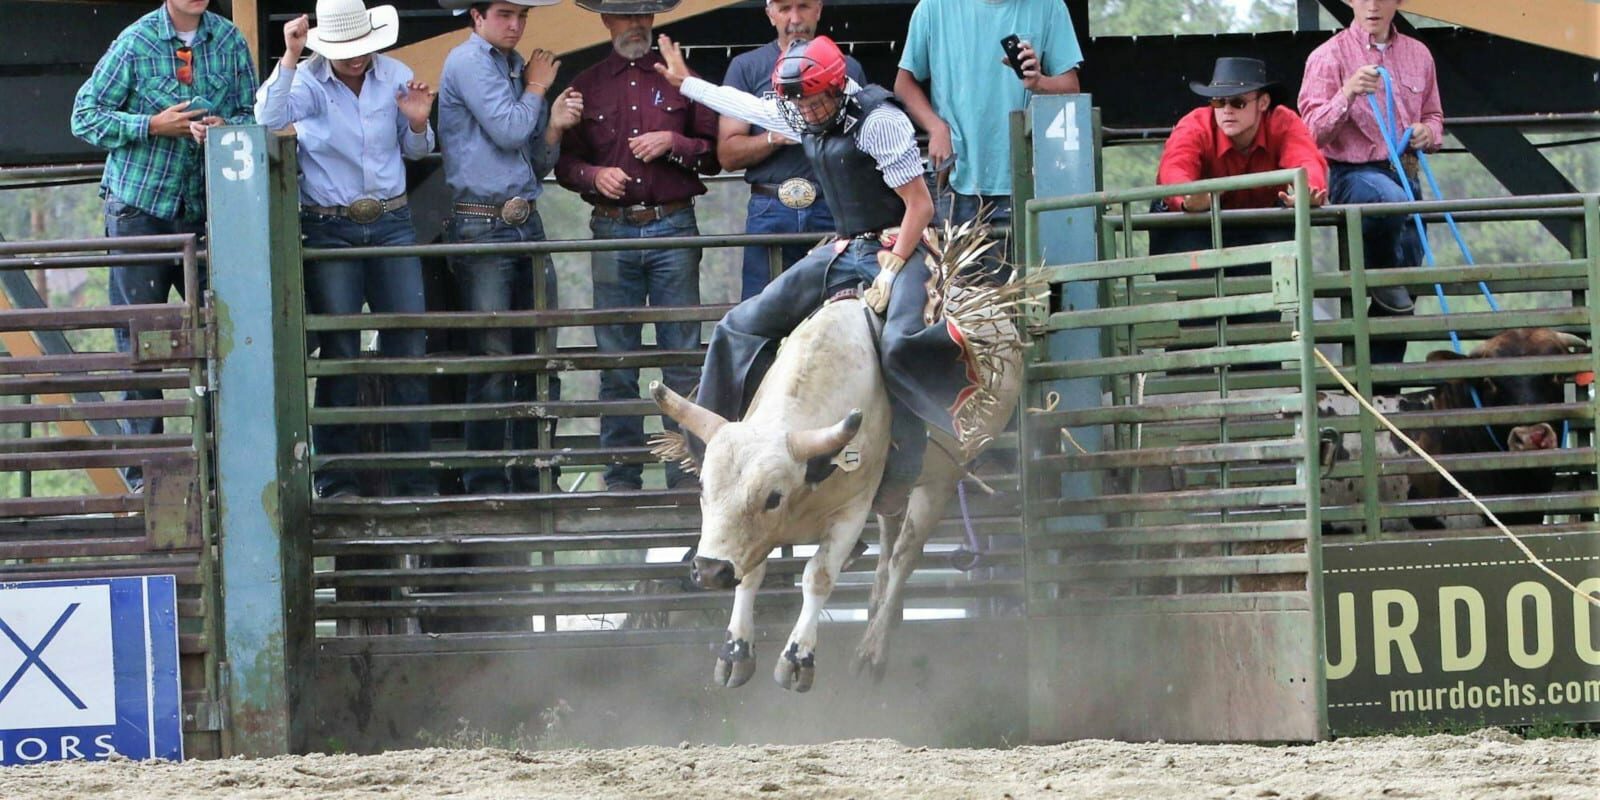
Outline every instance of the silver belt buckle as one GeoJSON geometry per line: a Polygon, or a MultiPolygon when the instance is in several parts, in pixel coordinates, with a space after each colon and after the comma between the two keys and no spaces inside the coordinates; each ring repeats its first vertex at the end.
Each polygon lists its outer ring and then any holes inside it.
{"type": "Polygon", "coordinates": [[[777,195],[780,202],[785,206],[796,210],[808,208],[816,202],[817,194],[816,185],[807,179],[795,177],[785,180],[778,186],[777,195]]]}
{"type": "Polygon", "coordinates": [[[369,224],[376,221],[382,215],[384,210],[382,201],[372,198],[362,198],[350,204],[346,210],[346,215],[350,220],[359,224],[369,224]]]}
{"type": "Polygon", "coordinates": [[[531,215],[531,203],[524,197],[514,197],[509,199],[501,206],[499,215],[503,222],[509,225],[519,225],[526,221],[531,215]]]}

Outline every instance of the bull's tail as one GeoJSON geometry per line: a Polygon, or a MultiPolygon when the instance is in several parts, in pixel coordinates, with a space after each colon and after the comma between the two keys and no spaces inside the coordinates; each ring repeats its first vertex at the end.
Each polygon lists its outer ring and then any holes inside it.
{"type": "Polygon", "coordinates": [[[945,225],[935,259],[930,260],[933,282],[929,289],[929,324],[942,317],[953,340],[961,347],[971,385],[949,410],[965,461],[969,460],[984,448],[1008,418],[1018,397],[1014,385],[1020,373],[1024,330],[1028,311],[1046,302],[1049,283],[1036,276],[1014,277],[1002,283],[994,282],[992,272],[981,269],[981,263],[999,242],[991,238],[991,227],[985,222],[971,221],[958,226],[945,225]]]}
{"type": "Polygon", "coordinates": [[[677,462],[687,473],[698,474],[698,464],[694,458],[685,435],[677,431],[662,431],[651,438],[649,442],[652,446],[650,454],[665,463],[677,462]]]}

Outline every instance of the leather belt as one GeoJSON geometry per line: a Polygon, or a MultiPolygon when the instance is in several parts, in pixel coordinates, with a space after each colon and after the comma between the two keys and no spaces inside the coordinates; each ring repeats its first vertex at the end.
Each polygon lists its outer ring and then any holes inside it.
{"type": "Polygon", "coordinates": [[[512,197],[500,203],[472,203],[458,202],[452,205],[454,213],[473,216],[497,218],[509,225],[519,225],[526,221],[536,209],[536,202],[522,197],[512,197]]]}
{"type": "Polygon", "coordinates": [[[362,198],[346,206],[330,206],[302,205],[302,211],[323,215],[346,218],[359,224],[370,224],[386,213],[406,206],[408,202],[406,194],[387,199],[362,198]]]}
{"type": "Polygon", "coordinates": [[[693,207],[693,199],[687,199],[656,205],[611,206],[603,205],[594,206],[593,215],[607,219],[620,219],[631,224],[639,225],[659,220],[679,211],[693,207]]]}
{"type": "Polygon", "coordinates": [[[788,179],[779,184],[754,183],[750,185],[752,193],[778,198],[784,206],[797,210],[807,208],[816,203],[819,198],[819,190],[815,183],[807,179],[797,177],[788,179]]]}

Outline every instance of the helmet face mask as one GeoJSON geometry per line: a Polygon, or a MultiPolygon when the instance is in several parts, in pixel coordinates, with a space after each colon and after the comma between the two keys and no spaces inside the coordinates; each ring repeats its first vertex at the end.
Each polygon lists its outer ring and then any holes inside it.
{"type": "Polygon", "coordinates": [[[806,96],[793,99],[787,96],[780,95],[780,108],[785,118],[793,128],[815,135],[826,133],[837,125],[844,115],[845,105],[841,92],[831,91],[823,93],[806,96]]]}
{"type": "Polygon", "coordinates": [[[821,134],[831,129],[842,119],[845,107],[843,96],[847,80],[845,59],[835,43],[824,35],[808,41],[795,41],[778,61],[772,74],[772,86],[780,101],[780,109],[793,128],[813,134],[821,134]]]}

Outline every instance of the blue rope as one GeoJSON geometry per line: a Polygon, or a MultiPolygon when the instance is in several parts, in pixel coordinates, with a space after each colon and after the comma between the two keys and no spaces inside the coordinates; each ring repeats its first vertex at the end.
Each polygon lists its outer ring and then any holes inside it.
{"type": "MultiPolygon", "coordinates": [[[[1409,144],[1412,132],[1408,126],[1402,133],[1397,130],[1392,77],[1385,67],[1376,67],[1384,87],[1384,107],[1380,109],[1377,97],[1372,93],[1366,96],[1386,146],[1388,160],[1408,200],[1415,202],[1418,198],[1399,158],[1409,144]]],[[[1410,217],[1416,229],[1426,262],[1430,268],[1437,265],[1420,213],[1412,213],[1410,217]]],[[[1475,261],[1452,215],[1446,211],[1444,216],[1467,265],[1475,265],[1475,261]]],[[[1435,198],[1443,198],[1425,153],[1419,148],[1416,152],[1419,165],[1435,198]]],[[[1478,285],[1492,312],[1500,311],[1497,301],[1485,282],[1480,280],[1478,285]]],[[[1452,313],[1441,283],[1435,282],[1434,290],[1442,311],[1447,316],[1452,313]]],[[[1463,350],[1458,332],[1452,327],[1448,332],[1455,353],[1462,354],[1463,350]]],[[[1483,410],[1483,404],[1475,386],[1469,384],[1468,388],[1476,409],[1483,410]]],[[[1484,424],[1490,439],[1502,452],[1506,447],[1494,436],[1491,426],[1484,424]]]]}

